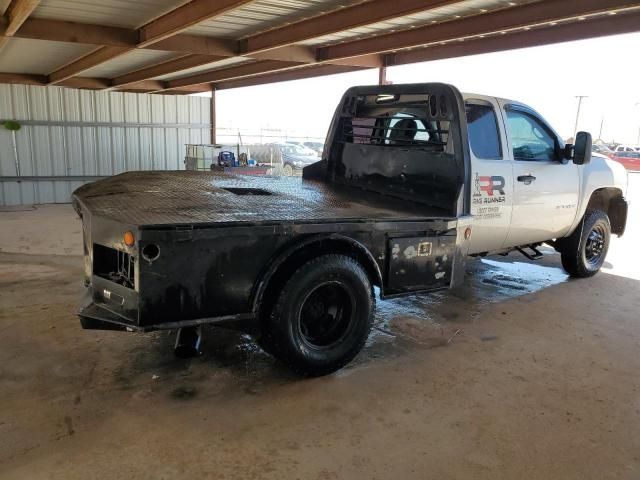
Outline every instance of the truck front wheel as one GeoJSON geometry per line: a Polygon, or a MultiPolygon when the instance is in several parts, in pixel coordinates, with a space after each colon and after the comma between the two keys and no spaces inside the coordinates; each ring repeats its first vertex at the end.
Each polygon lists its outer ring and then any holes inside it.
{"type": "Polygon", "coordinates": [[[595,275],[603,265],[609,246],[611,235],[611,228],[608,216],[600,210],[593,210],[586,213],[581,223],[572,234],[563,241],[561,252],[561,258],[563,267],[567,273],[574,277],[589,277],[595,275]]]}
{"type": "Polygon", "coordinates": [[[270,349],[274,356],[298,373],[310,376],[324,375],[336,371],[351,361],[363,347],[371,329],[375,304],[372,287],[365,270],[357,261],[344,255],[328,254],[312,259],[297,270],[284,285],[267,321],[270,340],[270,349]]]}

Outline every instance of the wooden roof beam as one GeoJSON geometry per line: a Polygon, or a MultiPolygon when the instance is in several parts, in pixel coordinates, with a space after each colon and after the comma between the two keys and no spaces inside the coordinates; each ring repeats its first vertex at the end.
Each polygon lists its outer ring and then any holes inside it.
{"type": "Polygon", "coordinates": [[[393,66],[480,54],[545,45],[563,42],[581,40],[617,34],[632,33],[640,30],[640,11],[638,12],[618,15],[614,18],[609,16],[563,24],[561,29],[556,26],[542,27],[529,30],[495,35],[489,37],[466,40],[462,42],[454,42],[444,45],[435,44],[429,47],[386,55],[386,66],[393,66]]]}
{"type": "Polygon", "coordinates": [[[112,87],[121,87],[126,85],[135,84],[142,81],[183,70],[215,62],[226,57],[207,55],[187,55],[182,57],[150,66],[113,78],[111,83],[112,87]]]}
{"type": "Polygon", "coordinates": [[[28,18],[14,36],[20,38],[54,41],[104,46],[126,46],[133,47],[137,44],[138,35],[136,30],[123,28],[50,19],[28,18]]]}
{"type": "Polygon", "coordinates": [[[153,92],[158,90],[164,88],[164,82],[157,80],[146,80],[131,84],[125,85],[121,87],[115,89],[115,91],[138,92],[153,92]]]}
{"type": "MultiPolygon", "coordinates": [[[[173,36],[141,48],[163,51],[181,52],[187,54],[217,55],[221,56],[230,57],[237,55],[237,42],[232,40],[186,34],[178,34],[173,36]]],[[[138,49],[141,46],[137,45],[138,49]]]]}
{"type": "MultiPolygon", "coordinates": [[[[252,0],[218,0],[214,2],[207,0],[193,0],[146,24],[137,31],[138,37],[137,43],[132,46],[103,46],[92,52],[56,70],[49,75],[49,83],[55,84],[114,58],[122,55],[136,48],[141,48],[166,39],[196,24],[219,15],[247,3],[252,0]]],[[[33,0],[18,0],[22,1],[35,1],[33,0]]]]}
{"type": "MultiPolygon", "coordinates": [[[[50,19],[28,18],[14,36],[21,38],[103,46],[141,48],[138,43],[139,35],[138,30],[125,28],[73,22],[50,19]]],[[[237,43],[231,40],[185,34],[178,34],[142,48],[164,51],[173,51],[188,54],[204,54],[226,56],[234,56],[237,52],[237,43]]]]}
{"type": "Polygon", "coordinates": [[[235,79],[212,84],[216,90],[220,90],[267,84],[329,75],[363,70],[366,67],[362,67],[343,65],[330,65],[316,65],[292,70],[268,73],[251,77],[235,79]]]}
{"type": "Polygon", "coordinates": [[[372,0],[363,3],[333,11],[288,25],[250,36],[240,41],[240,50],[242,54],[249,54],[295,43],[379,22],[460,2],[462,0],[393,0],[372,0]]]}
{"type": "Polygon", "coordinates": [[[3,16],[7,9],[11,3],[11,0],[0,0],[0,16],[3,16]]]}
{"type": "Polygon", "coordinates": [[[6,36],[13,36],[18,30],[40,2],[40,0],[12,0],[6,10],[4,15],[7,21],[7,23],[3,34],[6,36]]]}
{"type": "Polygon", "coordinates": [[[114,47],[107,46],[101,47],[78,59],[48,74],[49,84],[57,84],[69,78],[77,75],[93,67],[131,51],[130,47],[114,47]]]}
{"type": "MultiPolygon", "coordinates": [[[[261,74],[303,67],[311,65],[321,65],[321,63],[315,62],[315,55],[310,58],[302,58],[294,56],[295,60],[261,60],[250,63],[214,70],[167,81],[166,84],[168,89],[197,85],[208,83],[224,81],[241,77],[246,77],[261,74]]],[[[384,65],[382,56],[378,54],[373,54],[330,62],[326,62],[340,66],[367,68],[378,68],[384,65]]]]}
{"type": "Polygon", "coordinates": [[[171,89],[206,83],[218,82],[231,79],[243,77],[296,67],[303,65],[299,62],[295,62],[274,60],[265,60],[207,72],[190,76],[180,79],[170,80],[166,82],[166,88],[171,89]]]}
{"type": "Polygon", "coordinates": [[[221,15],[250,2],[251,0],[193,0],[150,22],[139,29],[139,41],[138,46],[143,47],[170,37],[204,21],[221,15]]]}
{"type": "Polygon", "coordinates": [[[430,25],[343,43],[321,48],[318,52],[319,59],[328,61],[368,54],[385,52],[424,45],[432,43],[517,28],[591,14],[606,12],[612,10],[638,6],[638,2],[632,0],[558,0],[546,0],[541,2],[537,2],[486,13],[434,25],[430,25]]]}
{"type": "Polygon", "coordinates": [[[3,12],[2,12],[4,27],[3,35],[0,39],[0,50],[6,43],[8,38],[14,35],[33,11],[37,6],[41,0],[12,0],[5,8],[3,5],[3,12]]]}
{"type": "MultiPolygon", "coordinates": [[[[46,86],[48,82],[48,77],[44,75],[13,73],[0,73],[0,83],[7,84],[20,84],[29,85],[46,86]]],[[[60,86],[64,86],[76,88],[95,89],[102,89],[110,85],[110,80],[103,78],[76,77],[60,82],[60,86]]]]}
{"type": "Polygon", "coordinates": [[[10,73],[0,73],[0,84],[13,84],[36,85],[46,85],[47,76],[43,75],[32,74],[10,73]]]}

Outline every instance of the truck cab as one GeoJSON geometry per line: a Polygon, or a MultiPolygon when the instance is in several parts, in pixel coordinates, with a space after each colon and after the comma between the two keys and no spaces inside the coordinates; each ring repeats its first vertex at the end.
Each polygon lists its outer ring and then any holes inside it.
{"type": "Polygon", "coordinates": [[[525,104],[511,100],[468,93],[464,95],[472,171],[471,196],[471,213],[474,219],[474,233],[470,243],[470,254],[493,252],[562,239],[574,231],[589,207],[597,204],[607,212],[613,233],[622,234],[626,220],[626,205],[623,201],[627,186],[627,173],[620,164],[597,155],[584,165],[579,165],[564,156],[566,146],[562,139],[540,114],[525,104]]]}

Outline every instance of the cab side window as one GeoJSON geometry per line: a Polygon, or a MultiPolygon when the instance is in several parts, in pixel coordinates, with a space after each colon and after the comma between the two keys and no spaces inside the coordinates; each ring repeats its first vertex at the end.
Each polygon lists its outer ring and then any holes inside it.
{"type": "Polygon", "coordinates": [[[507,112],[507,126],[515,160],[532,161],[552,161],[556,160],[556,140],[542,123],[533,116],[521,111],[509,109],[507,112]]]}
{"type": "Polygon", "coordinates": [[[494,109],[489,105],[466,103],[466,114],[470,146],[473,153],[478,159],[502,159],[502,153],[500,137],[498,130],[497,118],[494,109]]]}

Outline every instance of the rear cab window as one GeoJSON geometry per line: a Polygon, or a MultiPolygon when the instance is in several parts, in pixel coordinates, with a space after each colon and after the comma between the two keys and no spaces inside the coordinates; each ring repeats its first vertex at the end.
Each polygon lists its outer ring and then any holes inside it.
{"type": "Polygon", "coordinates": [[[493,105],[471,101],[465,104],[468,132],[470,147],[475,157],[482,159],[497,160],[503,158],[502,149],[497,117],[493,105]]]}

